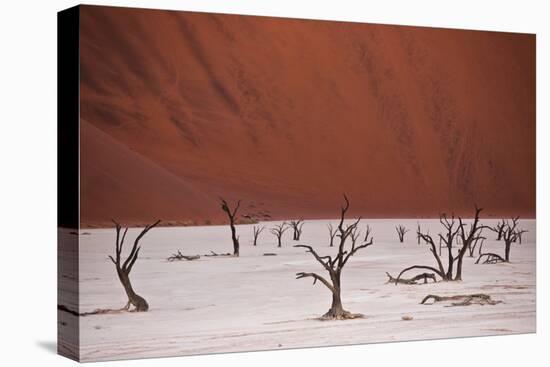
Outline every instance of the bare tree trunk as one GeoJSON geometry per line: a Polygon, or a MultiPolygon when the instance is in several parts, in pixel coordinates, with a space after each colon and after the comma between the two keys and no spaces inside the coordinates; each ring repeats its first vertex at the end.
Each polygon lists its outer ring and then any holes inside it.
{"type": "Polygon", "coordinates": [[[502,237],[505,243],[505,261],[508,262],[510,261],[510,252],[512,243],[518,238],[518,233],[516,229],[518,223],[519,217],[514,217],[516,218],[512,218],[512,223],[505,221],[505,224],[502,237]]]}
{"type": "Polygon", "coordinates": [[[330,309],[323,315],[323,318],[332,319],[343,319],[347,317],[350,313],[343,308],[341,297],[341,291],[339,286],[337,286],[332,293],[332,301],[330,309]]]}
{"type": "Polygon", "coordinates": [[[135,305],[135,312],[144,312],[149,310],[149,306],[145,299],[137,294],[133,289],[129,278],[128,274],[117,270],[117,273],[120,281],[123,286],[125,291],[128,298],[128,302],[125,308],[129,310],[130,305],[135,305]]]}
{"type": "Polygon", "coordinates": [[[292,227],[293,231],[293,240],[295,241],[299,241],[302,233],[302,229],[304,222],[303,224],[303,219],[299,219],[301,220],[294,220],[290,221],[290,226],[292,227]]]}
{"type": "Polygon", "coordinates": [[[507,243],[509,242],[505,243],[505,261],[508,262],[510,261],[510,257],[511,243],[507,243]]]}
{"type": "Polygon", "coordinates": [[[115,257],[109,256],[109,258],[113,263],[115,265],[118,277],[125,291],[128,298],[128,302],[124,308],[129,311],[130,305],[134,305],[136,312],[143,312],[148,311],[149,306],[145,299],[137,294],[133,289],[130,280],[129,275],[133,267],[137,260],[141,248],[139,244],[140,239],[151,229],[159,224],[160,220],[151,225],[146,226],[136,238],[129,255],[125,261],[122,262],[121,255],[128,228],[125,229],[121,237],[120,235],[121,227],[118,223],[113,220],[115,224],[116,238],[115,257]]]}
{"type": "Polygon", "coordinates": [[[235,220],[238,210],[240,206],[241,200],[238,201],[236,206],[234,210],[230,210],[227,201],[222,198],[220,198],[221,207],[224,212],[228,215],[230,228],[231,230],[231,234],[233,245],[233,251],[234,249],[233,255],[237,257],[239,256],[239,237],[236,235],[235,220]]]}
{"type": "Polygon", "coordinates": [[[253,229],[253,246],[257,246],[257,241],[260,234],[265,228],[265,227],[254,226],[253,229]]]}
{"type": "MultiPolygon", "coordinates": [[[[334,257],[329,255],[325,256],[320,256],[310,245],[295,245],[294,247],[305,248],[323,267],[330,274],[330,282],[321,275],[314,273],[307,273],[301,272],[296,274],[297,279],[309,277],[314,279],[314,285],[318,280],[327,287],[331,292],[332,298],[331,308],[324,314],[323,319],[347,319],[359,317],[363,315],[355,315],[343,309],[341,297],[341,286],[340,282],[341,276],[341,272],[350,257],[354,255],[358,250],[370,246],[373,242],[372,238],[367,242],[360,245],[356,246],[356,242],[360,234],[357,232],[357,227],[361,218],[349,225],[344,226],[345,214],[349,207],[349,201],[344,194],[345,204],[341,209],[341,215],[339,224],[337,229],[339,239],[338,254],[334,257]],[[351,248],[346,251],[345,245],[348,238],[352,239],[351,248]]],[[[332,226],[329,224],[329,230],[332,236],[332,226]]]]}

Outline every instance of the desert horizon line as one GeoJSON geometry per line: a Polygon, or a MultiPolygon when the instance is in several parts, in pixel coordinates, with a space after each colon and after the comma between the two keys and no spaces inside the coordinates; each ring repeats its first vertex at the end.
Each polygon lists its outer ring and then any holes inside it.
{"type": "MultiPolygon", "coordinates": [[[[165,220],[159,219],[162,221],[156,226],[165,228],[172,227],[205,227],[226,226],[229,221],[211,221],[210,223],[182,220],[165,220]]],[[[282,219],[274,219],[254,221],[245,221],[234,223],[238,226],[247,225],[255,225],[263,223],[288,221],[296,219],[300,219],[304,221],[338,221],[338,218],[321,217],[319,218],[293,217],[289,217],[282,219]]],[[[435,216],[411,217],[364,217],[360,216],[350,217],[348,221],[360,219],[362,221],[377,220],[375,221],[392,220],[419,220],[417,221],[439,219],[439,215],[435,216]]],[[[59,225],[58,229],[76,230],[99,229],[109,229],[114,227],[113,223],[109,220],[104,222],[83,223],[77,228],[59,225]]],[[[120,221],[125,227],[132,228],[143,228],[152,221],[158,220],[152,217],[150,221],[120,221]]],[[[481,220],[496,220],[509,219],[515,217],[515,215],[502,216],[494,215],[487,215],[481,220]]],[[[536,216],[523,216],[519,215],[520,219],[525,220],[536,220],[536,216]]],[[[463,220],[472,220],[474,217],[455,215],[456,219],[460,216],[463,220]]]]}

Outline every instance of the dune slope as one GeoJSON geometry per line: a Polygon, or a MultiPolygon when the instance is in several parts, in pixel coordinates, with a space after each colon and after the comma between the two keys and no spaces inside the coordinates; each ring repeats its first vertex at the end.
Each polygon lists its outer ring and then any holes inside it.
{"type": "MultiPolygon", "coordinates": [[[[86,6],[81,8],[81,118],[134,155],[134,165],[117,164],[110,172],[81,170],[83,184],[81,219],[83,224],[108,220],[115,213],[124,220],[142,222],[151,216],[151,210],[166,220],[199,221],[221,218],[216,197],[242,198],[251,212],[260,207],[275,218],[303,217],[314,218],[334,217],[344,191],[352,198],[352,214],[373,217],[403,217],[436,216],[442,210],[470,213],[475,202],[487,209],[486,214],[535,216],[535,36],[532,35],[209,14],[86,6]],[[111,181],[127,180],[130,170],[141,178],[130,194],[127,184],[113,185],[111,181]],[[163,174],[148,174],[152,166],[163,174]],[[127,197],[124,205],[117,198],[127,197]]],[[[92,148],[89,154],[82,157],[82,168],[106,164],[92,148]]],[[[114,151],[103,159],[118,159],[114,151]]],[[[99,139],[99,134],[92,134],[87,139],[99,139]]],[[[94,142],[99,151],[104,144],[94,142]]]]}

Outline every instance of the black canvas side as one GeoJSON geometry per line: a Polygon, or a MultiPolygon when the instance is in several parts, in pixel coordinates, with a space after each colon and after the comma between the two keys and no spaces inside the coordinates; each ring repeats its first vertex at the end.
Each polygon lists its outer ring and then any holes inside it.
{"type": "Polygon", "coordinates": [[[79,308],[79,206],[79,17],[80,7],[78,6],[58,12],[57,39],[58,43],[57,48],[57,84],[58,88],[57,105],[58,127],[57,131],[58,145],[58,170],[57,174],[58,182],[58,303],[58,345],[57,349],[59,354],[75,360],[79,360],[79,320],[78,316],[79,308]]]}

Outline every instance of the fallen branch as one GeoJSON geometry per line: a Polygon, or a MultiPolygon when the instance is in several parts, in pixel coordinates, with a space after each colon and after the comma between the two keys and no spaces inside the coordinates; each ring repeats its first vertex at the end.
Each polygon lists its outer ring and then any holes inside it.
{"type": "Polygon", "coordinates": [[[200,257],[200,255],[183,255],[178,249],[177,254],[172,254],[172,256],[168,257],[167,260],[171,262],[174,261],[178,261],[185,260],[189,261],[198,260],[200,257]]]}
{"type": "Polygon", "coordinates": [[[506,260],[499,255],[494,253],[484,253],[479,256],[479,257],[475,263],[475,264],[479,264],[480,260],[484,257],[486,257],[485,261],[482,262],[482,264],[492,264],[508,262],[506,260]]]}
{"type": "Polygon", "coordinates": [[[231,257],[238,256],[230,253],[222,253],[220,254],[215,252],[211,250],[210,253],[212,254],[206,254],[203,256],[208,257],[231,257]]]}
{"type": "Polygon", "coordinates": [[[487,305],[495,305],[503,302],[499,300],[492,300],[490,296],[486,294],[472,294],[470,295],[441,296],[433,295],[429,295],[424,298],[420,304],[425,304],[429,305],[434,304],[438,302],[453,301],[458,301],[444,307],[461,306],[468,306],[472,304],[487,305]],[[433,303],[426,303],[429,299],[433,299],[433,303]]]}
{"type": "Polygon", "coordinates": [[[92,315],[111,314],[116,314],[126,312],[138,312],[135,310],[128,310],[130,309],[125,307],[118,309],[97,309],[93,311],[78,313],[78,312],[71,309],[70,309],[64,305],[58,305],[58,310],[63,311],[78,317],[83,317],[92,315]]]}
{"type": "Polygon", "coordinates": [[[414,285],[418,284],[417,282],[421,280],[424,280],[423,284],[427,284],[428,283],[428,279],[432,279],[432,280],[435,284],[436,280],[435,274],[431,273],[423,273],[416,276],[412,278],[406,279],[400,278],[402,279],[397,279],[393,277],[387,272],[386,273],[387,277],[388,275],[388,282],[386,283],[404,284],[409,285],[414,285]]]}

